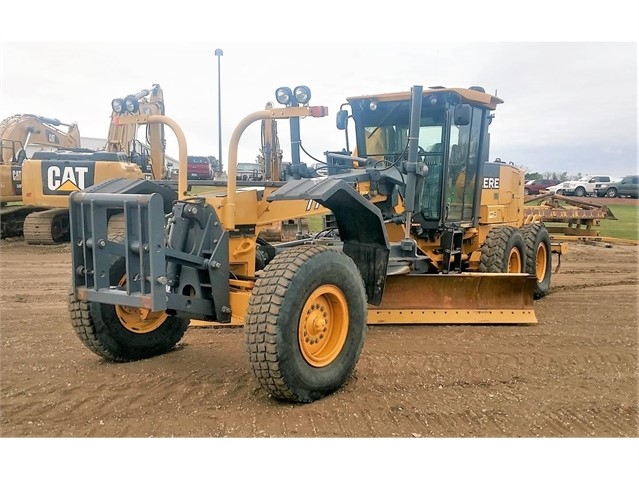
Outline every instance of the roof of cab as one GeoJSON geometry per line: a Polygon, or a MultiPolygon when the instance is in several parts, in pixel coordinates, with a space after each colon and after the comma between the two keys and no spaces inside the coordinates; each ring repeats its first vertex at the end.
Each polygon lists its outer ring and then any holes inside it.
{"type": "MultiPolygon", "coordinates": [[[[432,87],[423,89],[424,96],[434,92],[453,92],[458,94],[467,102],[492,110],[496,109],[497,105],[503,103],[503,100],[493,95],[473,89],[463,88],[432,87]]],[[[410,100],[411,96],[411,91],[406,91],[402,92],[387,93],[347,97],[348,102],[358,101],[370,99],[374,99],[380,102],[393,101],[410,100]]]]}

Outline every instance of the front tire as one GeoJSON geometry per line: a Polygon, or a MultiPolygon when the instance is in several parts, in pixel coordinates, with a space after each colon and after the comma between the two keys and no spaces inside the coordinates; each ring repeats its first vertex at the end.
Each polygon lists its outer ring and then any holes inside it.
{"type": "MultiPolygon", "coordinates": [[[[69,307],[71,323],[76,334],[85,346],[94,353],[109,360],[117,362],[125,362],[143,359],[165,353],[172,349],[182,339],[190,320],[167,315],[165,312],[152,312],[145,309],[82,301],[74,301],[71,290],[69,296],[69,307]]],[[[125,274],[125,259],[119,256],[112,265],[109,272],[111,285],[121,285],[125,274]]]]}
{"type": "Polygon", "coordinates": [[[584,197],[586,192],[584,188],[582,187],[577,187],[575,191],[575,196],[580,197],[584,197]]]}
{"type": "Polygon", "coordinates": [[[517,228],[510,226],[501,226],[490,229],[485,242],[481,247],[481,252],[479,270],[480,272],[513,273],[520,273],[524,271],[526,259],[526,252],[524,240],[521,233],[517,228]]]}
{"type": "Polygon", "coordinates": [[[277,255],[264,269],[257,281],[251,295],[245,325],[245,347],[251,369],[262,388],[278,400],[306,403],[323,398],[340,388],[352,374],[364,343],[367,317],[367,303],[363,281],[354,261],[343,252],[317,245],[292,248],[277,255]]]}
{"type": "Polygon", "coordinates": [[[535,223],[522,226],[521,230],[526,247],[526,259],[525,272],[536,276],[537,280],[534,292],[534,298],[539,299],[543,297],[549,292],[552,272],[552,261],[551,257],[552,253],[549,234],[545,226],[540,223],[535,223]]]}
{"type": "Polygon", "coordinates": [[[609,188],[606,192],[606,196],[610,198],[615,198],[618,196],[618,192],[616,188],[612,187],[613,188],[609,188]]]}

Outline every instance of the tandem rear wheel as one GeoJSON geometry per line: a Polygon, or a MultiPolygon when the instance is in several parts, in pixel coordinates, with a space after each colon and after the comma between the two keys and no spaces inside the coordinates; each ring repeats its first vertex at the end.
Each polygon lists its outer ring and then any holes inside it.
{"type": "Polygon", "coordinates": [[[549,292],[552,272],[551,245],[550,238],[547,230],[542,223],[534,223],[523,226],[519,229],[511,226],[494,227],[488,234],[485,243],[481,246],[480,272],[507,273],[525,273],[535,275],[536,281],[533,296],[535,300],[543,297],[549,292]]]}
{"type": "Polygon", "coordinates": [[[499,273],[524,273],[526,257],[526,249],[523,236],[517,228],[510,226],[500,226],[494,228],[489,231],[485,241],[480,250],[481,252],[479,270],[480,272],[499,273]]]}
{"type": "Polygon", "coordinates": [[[537,280],[534,292],[534,298],[539,299],[543,297],[549,292],[552,272],[552,254],[550,237],[547,230],[543,224],[539,223],[533,223],[531,224],[522,226],[521,230],[526,247],[526,261],[525,272],[531,274],[535,274],[537,280]]]}

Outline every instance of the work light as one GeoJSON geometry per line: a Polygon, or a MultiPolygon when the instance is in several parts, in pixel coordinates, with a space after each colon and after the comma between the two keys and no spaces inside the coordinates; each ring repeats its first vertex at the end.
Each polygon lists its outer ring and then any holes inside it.
{"type": "Polygon", "coordinates": [[[304,105],[309,103],[311,96],[311,92],[309,87],[302,85],[294,88],[293,92],[294,96],[299,103],[304,105]]]}
{"type": "Polygon", "coordinates": [[[112,100],[111,104],[113,112],[117,113],[115,114],[120,114],[124,112],[125,110],[124,100],[120,98],[117,98],[112,100]]]}
{"type": "Polygon", "coordinates": [[[137,99],[135,95],[130,95],[126,97],[125,102],[125,108],[127,112],[132,113],[136,113],[139,109],[139,104],[137,99]]]}
{"type": "Polygon", "coordinates": [[[276,90],[276,100],[281,104],[286,105],[290,104],[292,97],[293,97],[291,89],[288,87],[281,87],[276,90]]]}

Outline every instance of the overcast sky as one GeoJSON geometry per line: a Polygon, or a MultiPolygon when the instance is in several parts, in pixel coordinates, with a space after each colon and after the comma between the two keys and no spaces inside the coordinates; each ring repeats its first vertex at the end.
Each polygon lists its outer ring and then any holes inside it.
{"type": "MultiPolygon", "coordinates": [[[[28,113],[57,118],[64,122],[77,122],[83,137],[107,138],[111,100],[159,84],[163,89],[167,115],[177,121],[186,134],[189,154],[219,156],[218,107],[221,107],[222,155],[225,167],[232,130],[243,117],[264,107],[279,86],[308,85],[312,91],[312,104],[328,106],[329,118],[306,118],[301,123],[302,146],[315,157],[324,160],[324,151],[344,148],[344,133],[335,129],[335,114],[347,96],[409,90],[414,85],[460,87],[479,85],[503,99],[491,128],[491,160],[497,157],[540,173],[557,172],[623,175],[637,172],[637,56],[636,23],[630,35],[623,33],[628,16],[616,9],[620,34],[608,39],[604,35],[590,39],[579,30],[575,36],[538,39],[502,34],[508,41],[489,41],[469,33],[486,25],[455,20],[450,26],[424,30],[446,35],[406,36],[402,24],[389,17],[387,37],[403,41],[375,42],[352,36],[352,25],[337,24],[331,29],[317,19],[316,26],[289,26],[286,35],[266,21],[261,23],[259,7],[249,24],[259,32],[246,36],[211,17],[211,28],[202,34],[202,20],[179,9],[171,30],[163,25],[161,36],[152,26],[159,19],[136,20],[137,31],[110,29],[101,22],[73,23],[78,32],[66,29],[64,20],[30,25],[30,36],[3,33],[0,55],[0,117],[28,113]],[[221,102],[218,102],[218,59],[213,53],[220,47],[221,102]],[[443,42],[452,38],[462,38],[460,42],[443,42]],[[178,20],[187,16],[189,25],[178,20]]],[[[240,144],[240,161],[255,161],[260,145],[259,123],[248,128],[240,144]]],[[[290,160],[290,137],[286,121],[278,124],[285,160],[290,160]]],[[[169,130],[167,154],[177,157],[177,142],[169,130]]],[[[512,25],[493,13],[495,26],[512,25]]],[[[532,12],[527,12],[535,28],[544,29],[532,12]]],[[[637,7],[629,7],[627,14],[637,13],[637,7]]],[[[302,154],[302,161],[314,161],[302,154]]]]}
{"type": "MultiPolygon", "coordinates": [[[[222,131],[222,159],[226,160],[230,135],[241,118],[273,101],[276,87],[306,85],[313,91],[311,104],[329,106],[329,118],[302,120],[302,145],[314,157],[324,159],[323,152],[344,147],[344,133],[335,129],[335,113],[348,95],[410,90],[412,85],[462,87],[479,85],[503,99],[491,128],[491,160],[497,157],[538,172],[592,173],[622,175],[637,172],[637,43],[627,42],[529,42],[453,43],[408,41],[395,43],[351,42],[344,43],[236,42],[199,42],[171,43],[55,42],[3,43],[2,48],[2,118],[19,113],[30,113],[78,123],[82,136],[106,138],[109,124],[111,100],[159,84],[163,88],[167,115],[177,121],[186,134],[189,154],[218,156],[218,66],[215,48],[224,50],[220,62],[222,131]]],[[[240,160],[252,162],[260,151],[260,131],[257,122],[246,131],[240,144],[240,160]]],[[[287,122],[279,122],[280,141],[289,160],[290,137],[287,122]]],[[[177,146],[172,133],[168,132],[168,154],[177,157],[177,146]]],[[[313,162],[303,155],[302,161],[313,162]]]]}

